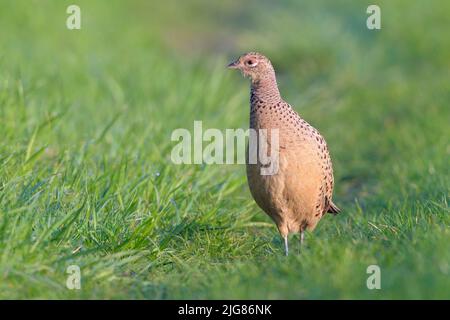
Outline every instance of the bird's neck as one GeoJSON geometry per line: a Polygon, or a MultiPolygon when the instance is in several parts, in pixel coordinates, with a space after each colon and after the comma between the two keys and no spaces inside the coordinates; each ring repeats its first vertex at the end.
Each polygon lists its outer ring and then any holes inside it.
{"type": "Polygon", "coordinates": [[[251,85],[251,92],[250,99],[252,103],[255,99],[256,100],[267,103],[277,103],[281,101],[281,96],[278,87],[275,75],[274,73],[267,76],[268,77],[261,78],[257,80],[252,80],[251,85]]]}

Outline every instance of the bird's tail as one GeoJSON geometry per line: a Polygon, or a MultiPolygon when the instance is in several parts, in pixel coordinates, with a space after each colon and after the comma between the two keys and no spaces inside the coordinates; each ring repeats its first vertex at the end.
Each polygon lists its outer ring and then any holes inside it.
{"type": "Polygon", "coordinates": [[[327,213],[333,213],[331,214],[336,215],[341,212],[340,208],[332,202],[330,202],[329,209],[328,207],[327,213]]]}

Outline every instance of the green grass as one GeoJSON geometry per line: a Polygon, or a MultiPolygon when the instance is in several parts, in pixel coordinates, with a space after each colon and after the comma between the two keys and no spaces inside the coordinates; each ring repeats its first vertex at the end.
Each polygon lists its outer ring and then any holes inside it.
{"type": "MultiPolygon", "coordinates": [[[[145,1],[76,1],[82,9],[82,31],[70,31],[65,28],[66,7],[74,1],[4,1],[0,4],[0,215],[0,298],[136,298],[157,299],[190,298],[385,299],[450,298],[450,218],[449,214],[450,98],[449,1],[379,1],[382,11],[382,31],[369,31],[365,26],[366,4],[356,1],[309,1],[301,6],[292,0],[280,5],[269,1],[227,2],[214,5],[209,1],[176,2],[166,0],[162,6],[145,1]],[[327,138],[334,162],[336,186],[335,201],[343,210],[337,217],[326,216],[315,231],[306,235],[306,247],[300,255],[283,256],[283,245],[273,224],[252,201],[246,183],[243,165],[175,165],[170,161],[171,133],[176,128],[192,129],[194,120],[202,120],[204,128],[246,128],[248,121],[248,82],[225,68],[226,63],[243,52],[255,50],[268,54],[277,69],[282,95],[327,138]],[[73,264],[81,266],[82,290],[66,289],[66,268],[73,264]],[[366,268],[372,264],[380,265],[382,290],[368,290],[366,268]]],[[[296,236],[290,241],[295,253],[296,236]]]]}

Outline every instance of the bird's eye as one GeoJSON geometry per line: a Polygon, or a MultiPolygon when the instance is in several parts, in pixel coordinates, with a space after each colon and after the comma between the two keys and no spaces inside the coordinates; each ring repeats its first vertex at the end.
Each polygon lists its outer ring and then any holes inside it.
{"type": "Polygon", "coordinates": [[[257,65],[257,61],[256,60],[248,59],[250,60],[246,60],[246,65],[250,67],[255,67],[257,65]]]}

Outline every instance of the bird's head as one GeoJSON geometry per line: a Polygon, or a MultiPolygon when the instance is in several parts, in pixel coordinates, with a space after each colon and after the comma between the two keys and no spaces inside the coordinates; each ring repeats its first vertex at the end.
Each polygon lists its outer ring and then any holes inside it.
{"type": "Polygon", "coordinates": [[[256,52],[249,52],[241,56],[236,60],[232,62],[227,67],[231,69],[236,69],[240,70],[245,77],[251,77],[252,82],[256,82],[264,78],[272,76],[274,74],[274,70],[272,65],[268,58],[261,54],[256,52]]]}

